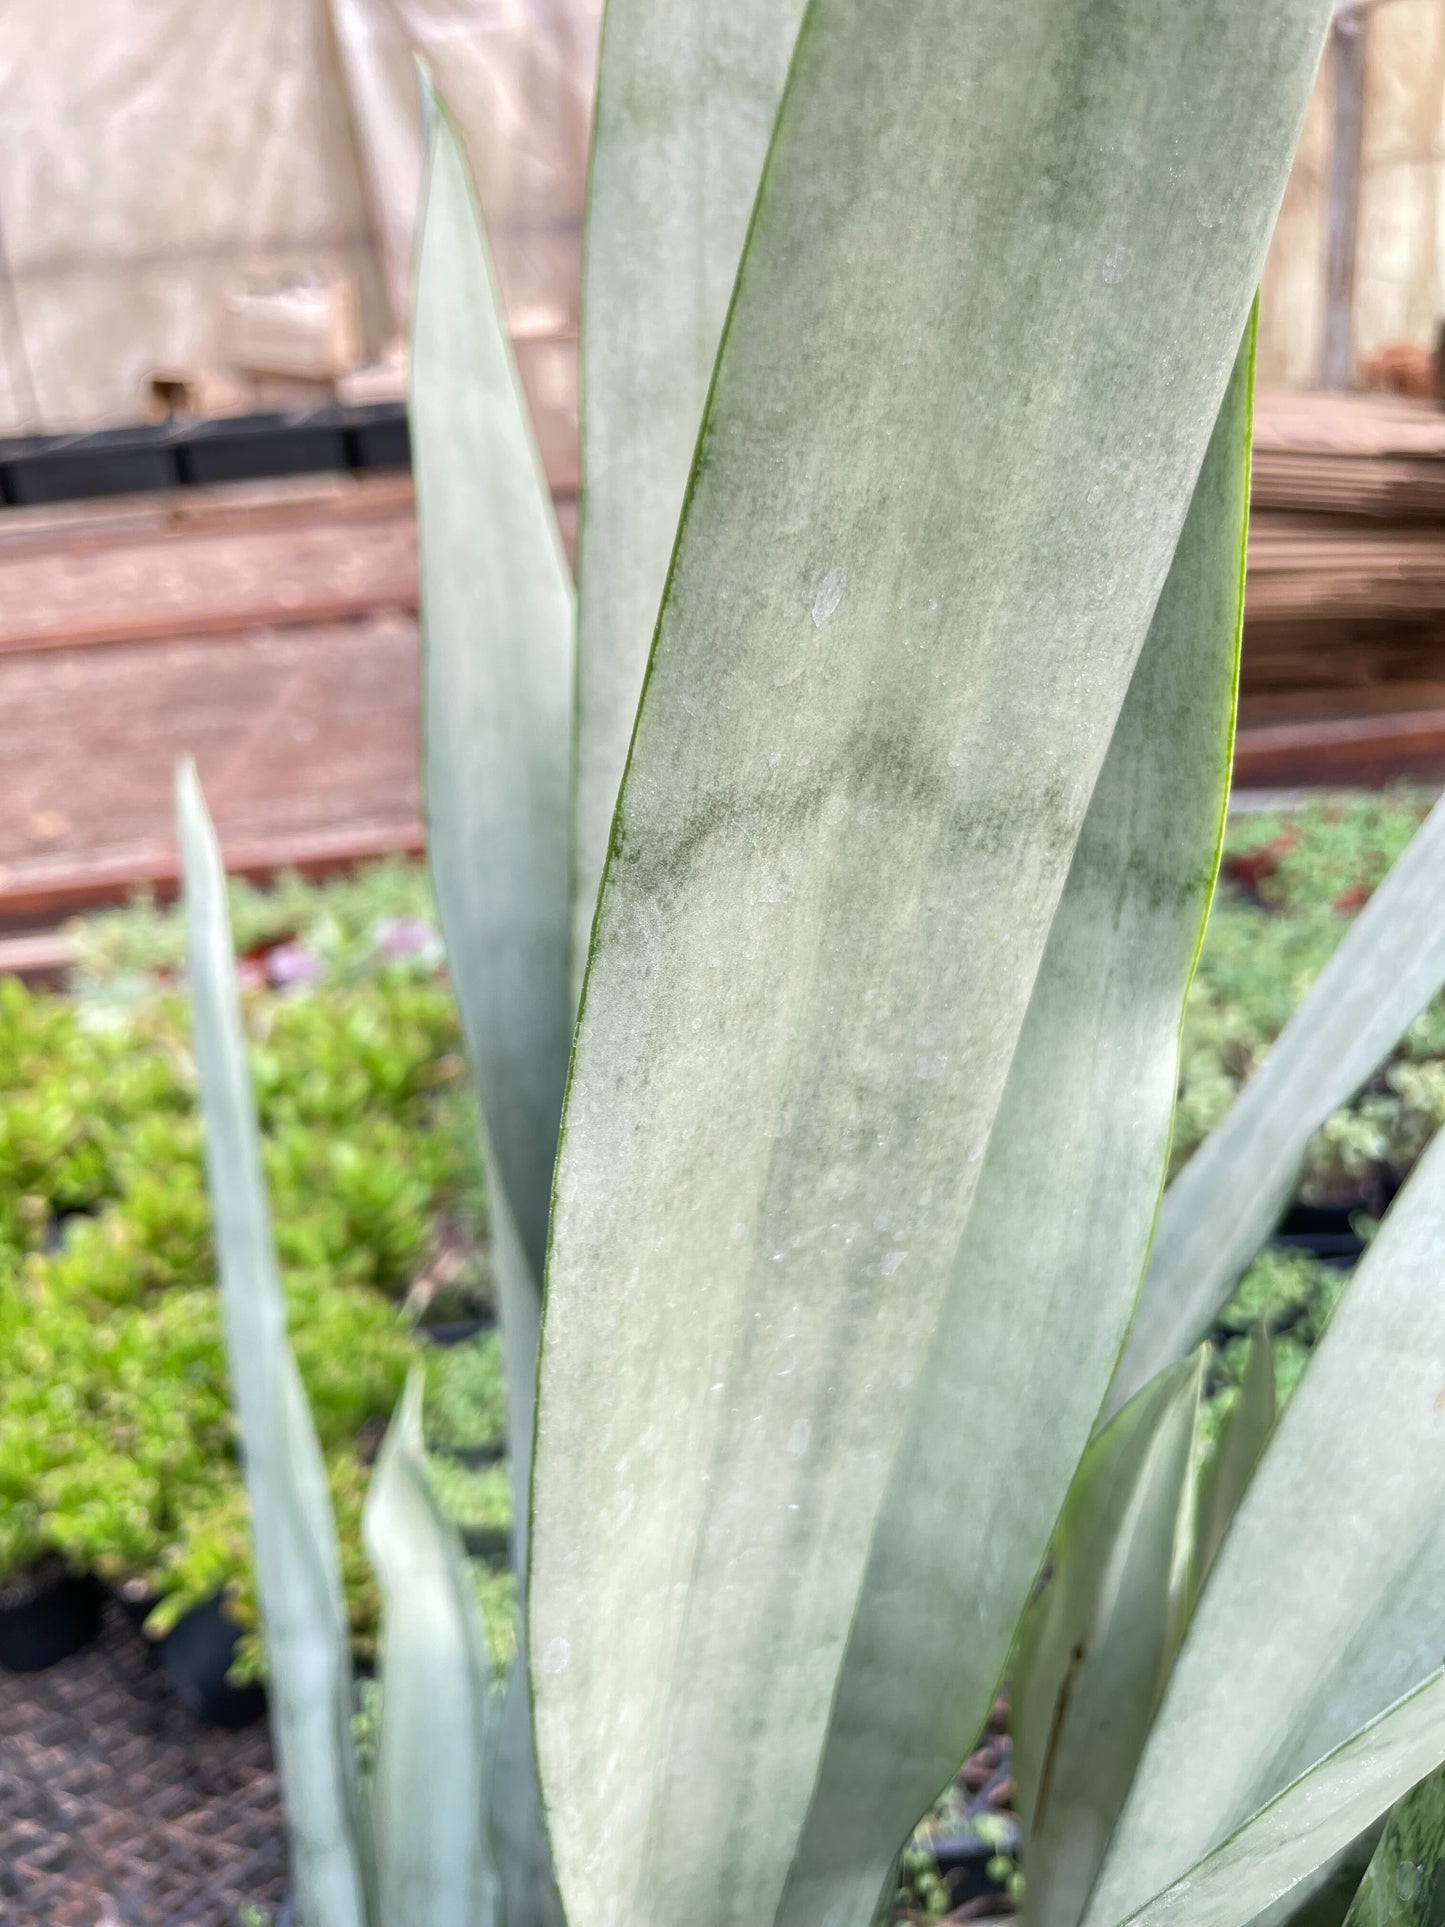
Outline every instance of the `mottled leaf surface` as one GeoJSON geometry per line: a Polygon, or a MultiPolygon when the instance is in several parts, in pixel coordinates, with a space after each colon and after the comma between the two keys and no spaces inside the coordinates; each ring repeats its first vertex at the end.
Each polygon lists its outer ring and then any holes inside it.
{"type": "Polygon", "coordinates": [[[782,1919],[803,1924],[843,1904],[864,1920],[883,1865],[974,1740],[1054,1522],[1059,1479],[1071,1475],[1094,1420],[1097,1384],[1117,1352],[1153,1222],[1176,1086],[1178,1016],[1199,942],[1223,819],[1242,590],[1253,335],[1244,341],[1167,581],[1097,784],[1039,971],[957,1262],[910,1395],[908,1420],[873,1536],[804,1836],[794,1862],[782,1919]],[[987,1410],[992,1450],[959,1452],[950,1442],[960,1413],[987,1410]],[[999,1399],[998,1387],[1054,1386],[1046,1425],[1029,1398],[999,1399]],[[922,1602],[966,1601],[965,1634],[957,1617],[922,1602]],[[1061,1355],[1075,1368],[1059,1381],[1061,1355]]]}
{"type": "Polygon", "coordinates": [[[610,832],[668,565],[727,306],[802,10],[802,0],[607,0],[599,66],[586,235],[581,365],[583,497],[579,532],[573,951],[574,987],[580,987],[610,832]]]}
{"type": "MultiPolygon", "coordinates": [[[[810,1882],[838,1807],[813,1802],[825,1772],[864,1805],[840,1684],[871,1672],[853,1629],[925,1360],[966,1256],[969,1219],[1055,915],[1223,401],[1329,13],[1322,0],[1145,11],[1059,0],[812,0],[801,32],[723,343],[640,710],[583,995],[557,1178],[534,1475],[531,1647],[539,1753],[564,1897],[575,1923],[760,1922],[871,1910],[906,1819],[885,1851],[871,1822],[824,1900],[810,1882]]],[[[1009,1449],[988,1443],[981,1504],[956,1548],[964,1588],[916,1592],[916,1609],[981,1654],[919,1728],[920,1669],[904,1669],[915,1773],[932,1772],[944,1731],[982,1723],[981,1669],[997,1670],[1114,1360],[1069,1352],[1072,1308],[1030,1336],[1053,1362],[1047,1386],[1030,1377],[1029,1464],[1007,1468],[1043,1519],[1027,1551],[977,1535],[1009,1449]],[[1050,1437],[1061,1385],[1070,1416],[1050,1437]]],[[[1167,1066],[1197,924],[1164,1004],[1167,1066]]],[[[968,1404],[957,1387],[931,1417],[956,1444],[968,1404]]],[[[1211,870],[1214,824],[1193,870],[1196,911],[1211,870]]],[[[888,1797],[921,1808],[933,1788],[903,1784],[888,1797]]],[[[1135,1283],[1118,1281],[1117,1345],[1135,1283]]],[[[873,1777],[898,1764],[890,1733],[873,1777]]]]}

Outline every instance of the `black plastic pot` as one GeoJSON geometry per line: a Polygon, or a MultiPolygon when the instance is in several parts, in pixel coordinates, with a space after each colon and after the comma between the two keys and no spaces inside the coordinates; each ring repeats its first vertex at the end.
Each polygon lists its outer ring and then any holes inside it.
{"type": "Polygon", "coordinates": [[[465,1343],[492,1329],[495,1323],[494,1317],[489,1314],[467,1319],[433,1323],[421,1322],[416,1327],[417,1334],[427,1343],[444,1348],[465,1343]]]}
{"type": "Polygon", "coordinates": [[[0,1588],[0,1667],[19,1674],[41,1671],[73,1655],[99,1633],[103,1590],[91,1576],[72,1574],[59,1559],[48,1560],[0,1588]]]}
{"type": "Polygon", "coordinates": [[[377,403],[349,411],[347,433],[351,465],[358,470],[404,469],[409,467],[411,458],[408,423],[404,403],[377,403]]]}
{"type": "Polygon", "coordinates": [[[480,1444],[472,1445],[439,1444],[428,1447],[433,1454],[461,1466],[474,1469],[498,1463],[506,1457],[506,1440],[495,1439],[480,1444]]]}
{"type": "Polygon", "coordinates": [[[10,443],[0,449],[0,460],[4,463],[6,500],[18,505],[50,504],[65,500],[173,489],[180,479],[171,432],[166,426],[139,425],[69,437],[35,438],[26,443],[10,443]]]}
{"type": "Polygon", "coordinates": [[[1017,1829],[1013,1830],[1002,1846],[983,1840],[971,1831],[933,1839],[931,1845],[939,1875],[948,1888],[951,1910],[980,1898],[1003,1895],[1005,1887],[989,1876],[988,1865],[1000,1852],[1015,1853],[1018,1845],[1017,1829]]]}
{"type": "Polygon", "coordinates": [[[1348,1268],[1357,1262],[1364,1250],[1364,1242],[1353,1229],[1352,1220],[1357,1213],[1368,1212],[1365,1200],[1346,1205],[1313,1206],[1297,1202],[1290,1208],[1272,1240],[1277,1247],[1307,1251],[1322,1261],[1343,1268],[1348,1268]]]}
{"type": "Polygon", "coordinates": [[[504,1558],[509,1554],[512,1544],[512,1535],[508,1528],[485,1526],[464,1526],[459,1530],[464,1549],[470,1558],[490,1560],[504,1558]]]}
{"type": "Polygon", "coordinates": [[[47,1254],[56,1253],[63,1249],[69,1226],[79,1220],[92,1218],[97,1214],[87,1206],[73,1209],[52,1211],[42,1235],[42,1248],[47,1254]]]}
{"type": "Polygon", "coordinates": [[[345,469],[350,465],[342,416],[333,409],[305,415],[270,413],[221,418],[201,423],[177,438],[176,447],[181,480],[194,485],[247,481],[298,474],[345,469]]]}
{"type": "Polygon", "coordinates": [[[265,1690],[257,1683],[235,1687],[226,1678],[240,1640],[240,1631],[227,1613],[220,1595],[194,1608],[157,1644],[159,1662],[179,1697],[199,1721],[236,1731],[258,1720],[265,1711],[265,1690]]]}
{"type": "Polygon", "coordinates": [[[1304,1250],[1325,1264],[1344,1269],[1352,1267],[1363,1254],[1364,1242],[1355,1234],[1332,1235],[1322,1234],[1282,1234],[1273,1241],[1276,1246],[1288,1250],[1304,1250]]]}

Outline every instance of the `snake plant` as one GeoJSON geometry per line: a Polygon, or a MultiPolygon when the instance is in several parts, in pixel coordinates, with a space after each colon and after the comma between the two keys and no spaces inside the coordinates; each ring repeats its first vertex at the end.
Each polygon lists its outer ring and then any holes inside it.
{"type": "Polygon", "coordinates": [[[587,237],[580,588],[575,604],[513,371],[460,141],[435,114],[412,322],[412,420],[420,520],[429,852],[483,1120],[506,1356],[526,1665],[503,1690],[488,1684],[457,1553],[415,1473],[415,1398],[404,1406],[373,1503],[371,1540],[387,1599],[380,1770],[368,1807],[347,1756],[347,1671],[324,1502],[278,1311],[235,1014],[218,858],[194,783],[181,784],[198,1046],[282,1768],[305,1927],[447,1927],[565,1915],[579,1927],[869,1927],[903,1839],[979,1731],[1015,1645],[1030,1881],[1059,1922],[1247,1921],[1309,1881],[1445,1756],[1436,1600],[1441,1596],[1442,1148],[1402,1195],[1279,1426],[1259,1396],[1243,1405],[1202,1494],[1193,1476],[1197,1371],[1163,1344],[1137,1394],[1093,1441],[1145,1267],[1167,1153],[1181,1016],[1216,870],[1230,755],[1247,511],[1254,290],[1331,11],[1327,0],[739,0],[608,0],[587,237]]]}

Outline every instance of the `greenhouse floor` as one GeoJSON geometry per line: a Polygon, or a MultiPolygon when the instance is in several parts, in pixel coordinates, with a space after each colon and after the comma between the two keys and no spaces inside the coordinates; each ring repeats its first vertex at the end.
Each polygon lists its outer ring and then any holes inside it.
{"type": "MultiPolygon", "coordinates": [[[[277,1780],[265,1721],[232,1733],[199,1724],[173,1693],[122,1610],[110,1604],[101,1638],[56,1666],[30,1676],[0,1675],[0,1922],[9,1927],[137,1927],[290,1927],[286,1849],[277,1780]]],[[[964,1764],[933,1825],[906,1860],[892,1921],[902,1927],[944,1914],[953,1921],[1003,1924],[1016,1910],[1005,1889],[1017,1840],[1009,1743],[1000,1701],[978,1749],[964,1764]]]]}
{"type": "Polygon", "coordinates": [[[171,1691],[120,1608],[110,1606],[102,1638],[64,1663],[34,1675],[3,1677],[3,1720],[0,1724],[0,1921],[26,1927],[238,1927],[248,1908],[269,1923],[279,1912],[286,1886],[286,1856],[275,1777],[265,1722],[235,1733],[200,1726],[171,1691]]]}

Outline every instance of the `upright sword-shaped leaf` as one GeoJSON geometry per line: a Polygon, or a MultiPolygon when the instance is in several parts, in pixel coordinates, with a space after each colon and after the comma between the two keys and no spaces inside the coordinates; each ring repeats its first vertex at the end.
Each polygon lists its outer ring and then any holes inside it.
{"type": "Polygon", "coordinates": [[[1152,1224],[1177,1085],[1177,1018],[1200,941],[1223,821],[1241,609],[1253,332],[1243,341],[1175,556],[1095,790],[1045,950],[949,1288],[911,1396],[908,1428],[895,1456],[849,1638],[809,1818],[791,1873],[784,1921],[808,1922],[841,1903],[866,1910],[887,1856],[972,1743],[1014,1629],[1009,1601],[1023,1598],[1052,1532],[1058,1467],[1073,1469],[1094,1419],[1093,1390],[1119,1345],[1152,1224]],[[991,1451],[959,1453],[948,1442],[953,1413],[988,1409],[991,1451]],[[937,1600],[968,1601],[967,1634],[937,1600]],[[1052,1387],[1045,1425],[1026,1389],[1052,1387]]]}
{"type": "Polygon", "coordinates": [[[325,1468],[289,1345],[238,1002],[224,877],[218,848],[192,764],[177,771],[176,805],[185,881],[189,980],[229,1366],[239,1421],[254,1536],[258,1598],[268,1666],[270,1711],[290,1837],[292,1874],[306,1927],[368,1927],[369,1857],[351,1747],[352,1682],[348,1633],[325,1468]]]}
{"type": "MultiPolygon", "coordinates": [[[[855,1727],[836,1724],[846,1674],[869,1675],[854,1633],[931,1339],[967,1263],[968,1223],[1057,908],[1221,408],[1329,11],[1321,0],[1160,10],[1058,0],[813,0],[803,23],[723,343],[640,710],[584,990],[556,1186],[534,1475],[531,1641],[539,1752],[564,1893],[575,1924],[719,1923],[866,1918],[902,1831],[885,1805],[828,1886],[811,1845],[861,1790],[855,1727]],[[813,1800],[835,1769],[844,1792],[813,1800]]],[[[1081,1370],[1066,1346],[1068,1283],[1055,1281],[1052,1319],[1032,1335],[1055,1368],[1029,1391],[1030,1545],[969,1534],[949,1634],[980,1655],[941,1695],[910,1776],[930,1771],[945,1738],[979,1720],[1008,1639],[1107,1379],[1136,1280],[1121,1266],[1110,1346],[1081,1370]],[[1047,1437],[1062,1387],[1070,1420],[1047,1437]]],[[[1162,1015],[1167,1063],[1197,923],[1162,1015]]],[[[990,1495],[1006,1483],[990,1440],[979,1478],[990,1495]]],[[[1189,907],[1208,893],[1213,822],[1189,907]]],[[[905,1654],[910,1733],[922,1670],[905,1654]]],[[[897,1767],[891,1729],[874,1777],[897,1767]]],[[[916,1779],[889,1800],[927,1801],[916,1779]]]]}
{"type": "Polygon", "coordinates": [[[1437,1138],[1386,1215],[1267,1446],[1221,1547],[1178,1659],[1086,1917],[1090,1927],[1109,1927],[1177,1878],[1293,1779],[1421,1681],[1440,1662],[1445,1574],[1445,1314],[1445,1136],[1437,1138]]]}
{"type": "Polygon", "coordinates": [[[378,1457],[363,1519],[365,1542],[384,1595],[382,1706],[372,1798],[380,1921],[388,1927],[490,1927],[496,1911],[496,1876],[485,1817],[495,1757],[496,1713],[485,1638],[457,1529],[441,1512],[427,1482],[422,1439],[422,1378],[414,1370],[378,1457]]]}
{"type": "Polygon", "coordinates": [[[1254,1334],[1236,1401],[1225,1418],[1216,1442],[1214,1455],[1201,1481],[1191,1587],[1196,1595],[1204,1584],[1267,1443],[1275,1421],[1276,1401],[1273,1358],[1267,1330],[1262,1325],[1254,1334]]]}
{"type": "Polygon", "coordinates": [[[580,987],[614,813],[666,574],[725,314],[802,9],[802,0],[668,0],[608,0],[601,46],[589,194],[581,358],[583,495],[578,548],[579,585],[572,956],[574,992],[580,987]]]}
{"type": "Polygon", "coordinates": [[[571,1028],[567,981],[568,771],[572,669],[572,594],[548,493],[515,374],[463,146],[445,111],[434,106],[413,307],[410,412],[418,508],[424,660],[424,759],[429,861],[483,1123],[495,1270],[500,1293],[518,1533],[524,1535],[538,1317],[552,1174],[571,1028]]]}
{"type": "Polygon", "coordinates": [[[1285,1207],[1311,1134],[1362,1085],[1445,980],[1445,805],[1436,806],[1357,919],[1235,1104],[1186,1165],[1165,1196],[1153,1252],[1129,1342],[1110,1393],[1109,1411],[1117,1410],[1140,1385],[1202,1338],[1285,1207]]]}
{"type": "Polygon", "coordinates": [[[1024,1825],[1030,1920],[1034,1927],[1076,1927],[1125,1797],[1186,1621],[1193,1518],[1192,1460],[1202,1367],[1198,1358],[1176,1366],[1146,1387],[1089,1447],[1070,1491],[1054,1542],[1052,1577],[1024,1617],[1012,1666],[1011,1725],[1019,1809],[1024,1825]]]}
{"type": "MultiPolygon", "coordinates": [[[[462,143],[444,112],[434,110],[412,322],[410,414],[418,501],[424,658],[425,781],[429,859],[480,1105],[506,1368],[516,1567],[526,1577],[529,1480],[542,1271],[556,1142],[571,1031],[567,964],[573,596],[545,482],[514,369],[462,143]]],[[[556,1919],[521,1674],[508,1690],[498,1743],[495,1819],[498,1865],[510,1927],[556,1919]]]]}

